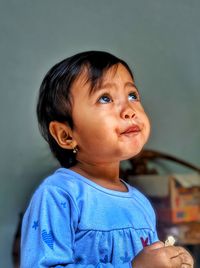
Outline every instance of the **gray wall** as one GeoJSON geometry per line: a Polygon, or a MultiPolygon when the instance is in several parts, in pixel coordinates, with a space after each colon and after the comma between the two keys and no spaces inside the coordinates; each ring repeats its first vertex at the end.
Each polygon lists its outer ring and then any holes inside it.
{"type": "Polygon", "coordinates": [[[48,69],[56,62],[79,51],[92,49],[107,50],[125,59],[133,69],[137,83],[141,92],[144,105],[152,120],[152,135],[147,147],[163,151],[185,159],[200,166],[200,126],[199,122],[200,114],[199,104],[200,100],[200,52],[200,0],[151,0],[116,0],[79,0],[38,0],[32,1],[22,0],[14,1],[0,1],[0,27],[1,31],[0,42],[1,65],[0,70],[1,79],[0,98],[1,129],[0,134],[0,183],[0,267],[11,268],[11,244],[18,219],[19,212],[23,211],[32,192],[44,176],[53,170],[58,165],[51,156],[47,146],[40,136],[37,126],[35,111],[36,97],[41,80],[48,69]]]}

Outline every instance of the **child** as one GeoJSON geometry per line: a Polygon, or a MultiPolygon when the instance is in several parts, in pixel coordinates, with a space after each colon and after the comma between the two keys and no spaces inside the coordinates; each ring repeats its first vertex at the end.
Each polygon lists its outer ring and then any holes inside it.
{"type": "Polygon", "coordinates": [[[119,171],[120,161],[133,157],[139,153],[148,139],[150,130],[150,124],[141,104],[138,90],[135,84],[133,75],[127,64],[122,60],[106,52],[90,51],[77,54],[57,64],[48,72],[41,85],[37,108],[37,113],[40,129],[43,136],[50,145],[51,150],[62,166],[50,176],[44,180],[33,196],[23,220],[21,250],[21,268],[58,267],[119,267],[123,268],[130,267],[140,268],[193,267],[193,259],[184,248],[171,246],[165,247],[163,243],[158,241],[155,216],[154,212],[148,200],[137,190],[129,185],[119,178],[119,171]]]}

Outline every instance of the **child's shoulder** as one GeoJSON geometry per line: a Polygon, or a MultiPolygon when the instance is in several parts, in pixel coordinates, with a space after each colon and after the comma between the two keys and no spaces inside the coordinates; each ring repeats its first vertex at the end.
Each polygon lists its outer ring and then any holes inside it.
{"type": "Polygon", "coordinates": [[[131,188],[132,194],[132,195],[138,199],[140,199],[145,202],[149,202],[148,199],[144,193],[143,193],[132,184],[132,183],[129,182],[125,184],[129,185],[128,186],[130,190],[131,188]]]}
{"type": "Polygon", "coordinates": [[[54,200],[63,199],[61,198],[66,199],[66,198],[71,200],[74,202],[80,194],[81,190],[82,190],[79,182],[76,178],[75,174],[72,174],[69,169],[63,168],[59,168],[56,170],[51,174],[45,178],[43,180],[41,183],[34,192],[32,198],[31,197],[31,202],[41,202],[46,199],[50,200],[50,199],[54,200]]]}
{"type": "Polygon", "coordinates": [[[76,176],[73,174],[72,174],[70,170],[66,168],[59,168],[45,178],[42,182],[39,187],[50,186],[59,187],[64,189],[68,189],[71,185],[72,188],[75,184],[76,186],[76,182],[74,179],[76,176]]]}
{"type": "Polygon", "coordinates": [[[76,193],[79,189],[80,187],[75,175],[76,174],[72,174],[70,170],[65,168],[59,168],[56,170],[51,174],[45,178],[39,186],[37,190],[38,191],[42,191],[46,189],[49,190],[55,190],[55,191],[59,190],[70,194],[76,195],[76,193]]]}
{"type": "Polygon", "coordinates": [[[129,184],[129,187],[131,187],[133,196],[134,198],[137,202],[138,203],[142,206],[147,213],[154,214],[154,210],[150,200],[149,199],[146,195],[139,190],[133,186],[129,184]]]}

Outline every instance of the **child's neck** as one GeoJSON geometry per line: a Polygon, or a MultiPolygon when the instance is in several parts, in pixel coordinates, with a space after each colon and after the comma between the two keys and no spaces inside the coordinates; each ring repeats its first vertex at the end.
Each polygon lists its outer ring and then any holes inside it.
{"type": "Polygon", "coordinates": [[[96,183],[106,188],[126,192],[127,190],[126,186],[120,181],[119,174],[119,163],[105,164],[97,164],[99,165],[92,163],[93,164],[83,163],[79,163],[74,166],[70,169],[78,173],[96,183]]]}

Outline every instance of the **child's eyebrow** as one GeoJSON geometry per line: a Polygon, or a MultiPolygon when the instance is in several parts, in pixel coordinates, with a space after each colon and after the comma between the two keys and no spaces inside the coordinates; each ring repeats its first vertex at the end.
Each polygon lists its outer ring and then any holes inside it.
{"type": "MultiPolygon", "coordinates": [[[[100,91],[106,90],[106,89],[108,90],[112,88],[117,88],[117,84],[115,83],[106,82],[108,83],[101,83],[100,81],[99,85],[90,88],[89,95],[91,96],[96,93],[100,91]]],[[[137,87],[134,82],[131,82],[129,81],[124,84],[125,89],[126,87],[134,89],[138,92],[139,95],[139,91],[137,87]]]]}
{"type": "MultiPolygon", "coordinates": [[[[104,89],[109,89],[115,87],[116,89],[117,85],[116,83],[108,83],[110,82],[103,84],[99,87],[99,90],[104,89]]],[[[136,89],[137,90],[138,90],[135,84],[133,83],[135,82],[126,82],[124,85],[124,87],[132,87],[136,89]]]]}

